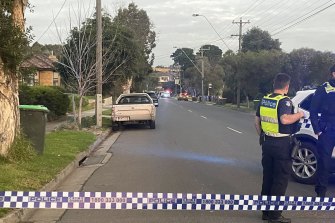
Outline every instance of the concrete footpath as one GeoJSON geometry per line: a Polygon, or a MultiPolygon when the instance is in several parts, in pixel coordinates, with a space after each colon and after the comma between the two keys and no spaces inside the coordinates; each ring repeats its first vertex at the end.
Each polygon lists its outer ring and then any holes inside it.
{"type": "MultiPolygon", "coordinates": [[[[117,139],[121,133],[114,133],[116,134],[109,135],[91,154],[82,164],[82,165],[75,169],[65,177],[63,181],[58,185],[53,188],[43,189],[46,191],[80,191],[87,180],[98,168],[108,162],[108,160],[113,156],[108,151],[117,139]]],[[[64,209],[33,209],[28,213],[24,214],[20,222],[21,223],[56,223],[62,216],[66,210],[64,209]]]]}

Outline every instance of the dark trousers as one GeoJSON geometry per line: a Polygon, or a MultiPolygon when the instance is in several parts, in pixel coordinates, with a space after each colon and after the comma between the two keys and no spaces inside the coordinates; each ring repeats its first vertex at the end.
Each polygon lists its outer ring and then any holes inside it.
{"type": "MultiPolygon", "coordinates": [[[[266,137],[264,142],[262,146],[262,155],[263,177],[262,189],[261,194],[263,195],[284,196],[288,185],[288,181],[290,174],[290,170],[292,163],[290,155],[291,145],[290,138],[288,137],[277,138],[271,137],[266,137]]],[[[270,218],[277,218],[281,215],[281,211],[266,211],[262,213],[269,215],[270,218]]]]}
{"type": "Polygon", "coordinates": [[[319,168],[315,190],[318,196],[324,197],[325,196],[328,184],[329,176],[330,176],[331,160],[333,149],[335,145],[335,132],[331,132],[329,131],[321,134],[318,139],[317,148],[319,156],[318,168],[319,168]]]}

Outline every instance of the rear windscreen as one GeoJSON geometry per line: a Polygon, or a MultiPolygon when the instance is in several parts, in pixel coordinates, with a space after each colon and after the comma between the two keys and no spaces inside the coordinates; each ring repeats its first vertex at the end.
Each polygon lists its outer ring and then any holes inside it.
{"type": "Polygon", "coordinates": [[[122,97],[119,101],[118,104],[151,104],[151,102],[149,98],[145,96],[124,96],[126,97],[122,97]]]}

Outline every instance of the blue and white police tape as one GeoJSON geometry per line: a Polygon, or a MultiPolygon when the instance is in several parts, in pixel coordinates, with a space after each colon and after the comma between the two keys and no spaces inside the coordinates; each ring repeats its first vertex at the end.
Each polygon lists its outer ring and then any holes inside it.
{"type": "Polygon", "coordinates": [[[0,208],[22,208],[57,209],[110,209],[155,210],[335,210],[335,198],[279,196],[243,195],[213,194],[168,193],[143,193],[121,192],[40,192],[6,191],[0,193],[0,208]]]}

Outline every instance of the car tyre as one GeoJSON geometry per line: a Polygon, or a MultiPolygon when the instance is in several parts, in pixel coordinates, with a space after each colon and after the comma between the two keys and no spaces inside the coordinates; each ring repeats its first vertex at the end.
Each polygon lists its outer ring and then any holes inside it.
{"type": "Polygon", "coordinates": [[[118,131],[120,127],[119,124],[115,123],[113,123],[112,126],[112,131],[118,131]]]}
{"type": "Polygon", "coordinates": [[[155,123],[155,121],[154,120],[149,122],[150,129],[155,129],[156,128],[155,123]]]}
{"type": "Polygon", "coordinates": [[[318,165],[317,167],[319,157],[317,151],[316,144],[309,142],[307,142],[301,141],[301,144],[299,148],[295,154],[294,154],[292,166],[291,171],[292,169],[292,176],[297,182],[305,184],[314,184],[316,180],[318,172],[318,165]]]}

